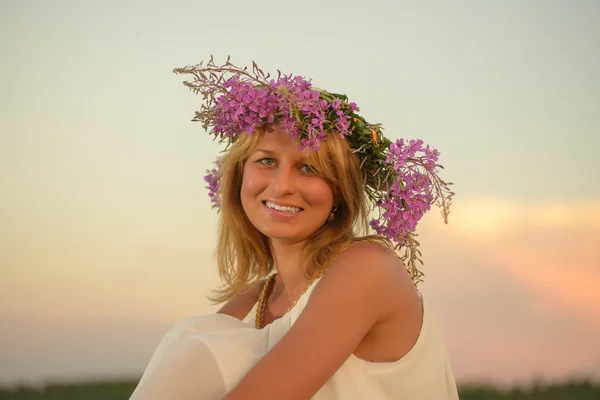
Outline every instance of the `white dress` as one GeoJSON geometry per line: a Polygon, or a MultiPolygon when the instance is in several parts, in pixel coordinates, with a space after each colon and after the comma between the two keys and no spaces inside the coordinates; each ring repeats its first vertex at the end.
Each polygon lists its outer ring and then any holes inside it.
{"type": "MultiPolygon", "coordinates": [[[[256,304],[243,321],[224,314],[205,315],[183,321],[170,330],[161,341],[130,400],[205,400],[220,399],[233,389],[258,360],[286,334],[303,310],[318,280],[311,285],[288,313],[262,329],[254,329],[256,304]]],[[[315,395],[312,400],[363,400],[415,399],[422,400],[459,400],[449,360],[440,333],[426,302],[423,302],[423,322],[420,334],[413,348],[402,358],[396,362],[376,363],[362,360],[352,355],[315,395]]]]}

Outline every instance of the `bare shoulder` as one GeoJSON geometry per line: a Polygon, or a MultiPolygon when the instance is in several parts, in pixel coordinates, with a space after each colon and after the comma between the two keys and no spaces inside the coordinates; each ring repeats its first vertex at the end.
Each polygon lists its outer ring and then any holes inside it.
{"type": "Polygon", "coordinates": [[[332,262],[331,268],[332,272],[338,270],[340,275],[342,273],[356,276],[358,278],[369,278],[373,279],[382,278],[389,278],[390,276],[403,275],[406,271],[402,263],[394,253],[392,249],[379,244],[367,241],[356,241],[346,249],[340,253],[336,259],[332,262]]]}
{"type": "Polygon", "coordinates": [[[226,314],[234,317],[240,320],[243,320],[251,310],[258,300],[264,281],[246,285],[241,291],[241,292],[233,297],[222,306],[217,312],[218,313],[226,314]]]}
{"type": "Polygon", "coordinates": [[[398,261],[391,249],[383,245],[366,240],[357,240],[339,254],[338,258],[347,257],[351,259],[357,258],[361,259],[369,259],[372,257],[376,257],[379,262],[388,259],[391,261],[398,261]]]}
{"type": "Polygon", "coordinates": [[[320,285],[325,290],[339,290],[352,291],[358,294],[365,291],[377,294],[376,298],[380,299],[381,311],[383,315],[394,312],[391,308],[402,302],[402,297],[416,298],[417,292],[412,280],[403,264],[389,247],[368,241],[356,241],[336,257],[320,283],[315,289],[316,291],[320,285]]]}

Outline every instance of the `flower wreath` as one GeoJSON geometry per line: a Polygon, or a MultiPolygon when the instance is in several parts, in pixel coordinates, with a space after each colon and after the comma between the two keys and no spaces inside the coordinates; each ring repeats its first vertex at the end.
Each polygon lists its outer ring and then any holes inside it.
{"type": "MultiPolygon", "coordinates": [[[[371,124],[358,114],[359,109],[354,102],[349,102],[346,95],[329,92],[313,87],[310,81],[301,76],[286,75],[278,71],[276,79],[265,73],[253,62],[252,69],[238,67],[231,63],[229,57],[223,65],[216,65],[212,56],[208,63],[174,69],[173,73],[191,75],[194,79],[183,83],[195,93],[202,95],[204,102],[192,120],[202,122],[202,126],[221,143],[225,141],[228,147],[241,134],[251,134],[263,124],[277,122],[290,139],[299,139],[301,149],[318,149],[320,142],[335,134],[347,140],[351,148],[359,157],[364,174],[364,188],[373,210],[378,210],[378,217],[370,220],[370,227],[378,234],[391,240],[397,250],[404,250],[401,257],[415,283],[422,281],[423,274],[417,267],[417,262],[423,264],[415,230],[418,223],[433,203],[440,207],[444,222],[448,222],[449,208],[453,194],[448,187],[452,184],[444,181],[438,176],[438,168],[444,167],[437,163],[439,152],[422,141],[400,139],[393,142],[383,136],[381,124],[371,124]]],[[[216,165],[205,177],[213,207],[220,208],[220,173],[218,159],[216,165]]]]}

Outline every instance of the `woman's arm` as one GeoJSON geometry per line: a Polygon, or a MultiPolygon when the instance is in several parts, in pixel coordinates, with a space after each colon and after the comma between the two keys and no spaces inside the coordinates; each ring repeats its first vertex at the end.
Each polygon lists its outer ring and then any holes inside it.
{"type": "Polygon", "coordinates": [[[399,262],[389,251],[370,243],[356,243],[339,256],[315,288],[304,310],[289,331],[250,371],[226,398],[227,400],[250,399],[307,399],[313,396],[341,366],[354,351],[375,323],[390,312],[390,291],[398,291],[397,281],[399,262]]]}

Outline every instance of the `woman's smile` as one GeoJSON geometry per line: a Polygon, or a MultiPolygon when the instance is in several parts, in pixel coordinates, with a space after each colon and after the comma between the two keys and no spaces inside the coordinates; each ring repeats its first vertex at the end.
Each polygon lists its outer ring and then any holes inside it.
{"type": "Polygon", "coordinates": [[[295,214],[302,211],[303,210],[302,208],[289,205],[279,204],[273,201],[268,200],[263,202],[268,209],[288,213],[295,214]]]}

